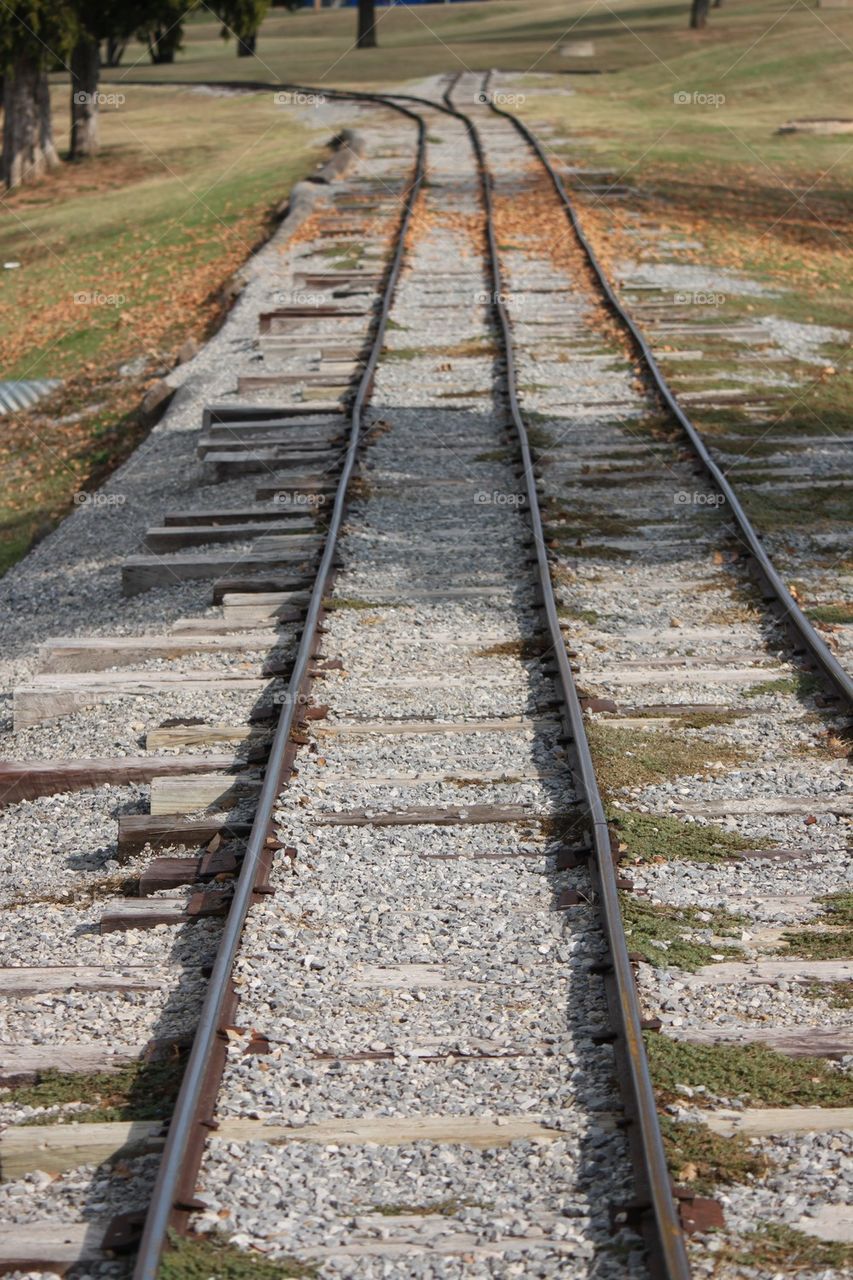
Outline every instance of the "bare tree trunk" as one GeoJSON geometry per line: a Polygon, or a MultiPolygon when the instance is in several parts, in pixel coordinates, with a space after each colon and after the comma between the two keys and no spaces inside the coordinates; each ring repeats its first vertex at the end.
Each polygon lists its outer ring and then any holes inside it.
{"type": "Polygon", "coordinates": [[[723,0],[713,0],[712,7],[717,8],[722,7],[723,0]]]}
{"type": "Polygon", "coordinates": [[[375,48],[377,44],[375,29],[375,0],[358,0],[358,21],[357,48],[375,48]]]}
{"type": "Polygon", "coordinates": [[[99,149],[99,114],[97,98],[100,68],[99,43],[86,36],[81,36],[73,47],[71,58],[71,126],[70,159],[75,160],[96,154],[99,149]]]}
{"type": "Polygon", "coordinates": [[[4,185],[9,189],[37,179],[60,164],[53,140],[50,108],[49,87],[46,73],[30,60],[20,60],[8,69],[4,79],[3,152],[2,175],[4,185]]]}
{"type": "Polygon", "coordinates": [[[238,57],[249,57],[254,56],[256,48],[257,34],[253,33],[252,35],[241,38],[237,37],[237,51],[238,57]]]}
{"type": "Polygon", "coordinates": [[[177,25],[170,29],[163,32],[160,28],[148,32],[148,45],[151,62],[156,65],[170,64],[174,62],[175,54],[181,39],[181,27],[177,25]]]}
{"type": "Polygon", "coordinates": [[[703,29],[706,25],[709,6],[709,0],[692,0],[690,23],[690,29],[703,29]]]}
{"type": "Polygon", "coordinates": [[[127,44],[127,40],[119,37],[109,37],[106,41],[106,48],[105,65],[109,67],[115,67],[119,66],[127,44]]]}

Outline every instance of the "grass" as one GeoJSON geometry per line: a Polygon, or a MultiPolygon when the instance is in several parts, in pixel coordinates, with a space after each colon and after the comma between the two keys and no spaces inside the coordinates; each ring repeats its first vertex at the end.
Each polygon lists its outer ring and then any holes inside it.
{"type": "Polygon", "coordinates": [[[675,1181],[700,1194],[710,1194],[717,1186],[748,1183],[763,1176],[769,1169],[771,1163],[762,1154],[755,1152],[747,1139],[739,1135],[729,1138],[716,1134],[702,1124],[677,1122],[664,1115],[659,1118],[668,1165],[675,1181]]]}
{"type": "Polygon", "coordinates": [[[853,1266],[853,1244],[840,1241],[824,1240],[781,1223],[763,1222],[753,1231],[746,1233],[738,1242],[727,1242],[714,1256],[721,1262],[737,1268],[757,1268],[775,1275],[801,1275],[805,1273],[830,1273],[849,1274],[853,1266]]]}
{"type": "Polygon", "coordinates": [[[163,1255],[158,1272],[159,1280],[293,1280],[300,1277],[313,1277],[317,1275],[316,1267],[289,1257],[273,1260],[236,1247],[223,1238],[217,1236],[195,1237],[179,1237],[173,1234],[167,1251],[163,1255]]]}
{"type": "Polygon", "coordinates": [[[394,602],[376,602],[354,597],[326,597],[323,601],[323,609],[327,611],[340,610],[366,611],[402,607],[394,602]]]}
{"type": "Polygon", "coordinates": [[[646,1048],[657,1095],[664,1105],[685,1100],[677,1086],[704,1087],[705,1092],[695,1094],[691,1100],[694,1105],[712,1105],[715,1098],[739,1100],[753,1107],[819,1106],[828,1107],[848,1107],[853,1104],[853,1084],[849,1076],[816,1057],[791,1058],[760,1045],[694,1045],[671,1039],[665,1035],[650,1033],[646,1035],[646,1048]]]}
{"type": "Polygon", "coordinates": [[[625,788],[646,786],[677,777],[702,775],[720,776],[716,765],[734,765],[744,758],[742,752],[727,744],[707,742],[673,730],[665,732],[649,731],[638,734],[633,730],[609,725],[605,722],[591,722],[586,729],[599,782],[603,792],[613,794],[625,788]]]}
{"type": "Polygon", "coordinates": [[[542,636],[530,636],[521,638],[498,642],[475,651],[474,656],[479,658],[498,657],[515,657],[523,661],[534,660],[543,656],[545,640],[542,636]]]}
{"type": "Polygon", "coordinates": [[[853,1010],[853,983],[839,981],[828,983],[812,983],[804,984],[801,988],[803,995],[810,999],[824,1001],[834,1008],[842,1010],[853,1010]]]}
{"type": "Polygon", "coordinates": [[[825,930],[811,928],[785,931],[782,938],[787,945],[786,953],[814,960],[849,959],[853,954],[853,892],[840,892],[820,898],[826,905],[819,922],[830,927],[825,930]]]}
{"type": "Polygon", "coordinates": [[[814,621],[834,625],[840,625],[853,624],[853,606],[841,603],[822,606],[814,606],[808,609],[808,615],[814,621]]]}
{"type": "Polygon", "coordinates": [[[97,1073],[62,1073],[55,1071],[44,1071],[35,1083],[25,1084],[12,1088],[5,1098],[15,1106],[41,1108],[74,1108],[66,1114],[34,1116],[26,1123],[34,1125],[60,1123],[64,1121],[106,1122],[161,1119],[169,1116],[181,1082],[184,1065],[183,1054],[176,1050],[174,1057],[163,1061],[130,1063],[113,1072],[97,1073]]]}
{"type": "Polygon", "coordinates": [[[621,898],[621,913],[630,950],[641,955],[646,962],[656,966],[675,966],[692,971],[719,958],[739,958],[742,954],[740,947],[714,942],[699,941],[692,935],[701,930],[721,935],[734,933],[743,922],[743,918],[718,908],[705,910],[695,907],[679,907],[652,904],[630,893],[622,893],[621,898]]]}
{"type": "Polygon", "coordinates": [[[419,1205],[406,1202],[400,1202],[376,1204],[369,1207],[368,1211],[387,1217],[408,1216],[431,1216],[435,1215],[449,1217],[455,1216],[461,1209],[470,1207],[488,1209],[493,1207],[491,1203],[484,1203],[466,1199],[449,1198],[444,1200],[425,1205],[419,1205]]]}
{"type": "Polygon", "coordinates": [[[770,841],[746,838],[713,825],[688,824],[672,817],[628,812],[620,809],[611,811],[609,821],[619,839],[619,848],[627,862],[665,861],[675,859],[685,859],[699,862],[714,863],[735,857],[745,848],[769,847],[770,841]]]}
{"type": "MultiPolygon", "coordinates": [[[[271,94],[218,99],[184,90],[123,87],[126,102],[118,109],[102,112],[102,152],[86,164],[64,165],[58,175],[5,196],[0,221],[0,260],[21,262],[20,269],[4,271],[0,315],[0,366],[4,379],[62,377],[64,389],[33,411],[4,418],[0,455],[3,495],[0,501],[0,572],[15,561],[70,508],[74,494],[92,487],[130,453],[147,431],[136,410],[150,379],[172,366],[179,348],[188,337],[203,341],[224,315],[220,288],[271,230],[271,211],[315,161],[322,136],[301,119],[289,120],[286,131],[271,94]],[[139,361],[138,372],[122,376],[119,365],[139,361]],[[81,294],[99,301],[79,302],[81,294]]],[[[52,98],[59,146],[64,146],[68,111],[66,87],[57,84],[52,98]]]]}
{"type": "Polygon", "coordinates": [[[743,690],[743,696],[751,699],[781,693],[790,693],[800,698],[807,697],[820,689],[820,681],[814,676],[807,674],[796,674],[762,682],[743,690]]]}

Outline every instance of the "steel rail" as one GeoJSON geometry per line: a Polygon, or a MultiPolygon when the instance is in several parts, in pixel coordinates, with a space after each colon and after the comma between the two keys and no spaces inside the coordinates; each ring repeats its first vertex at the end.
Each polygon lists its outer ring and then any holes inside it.
{"type": "Polygon", "coordinates": [[[274,809],[281,787],[291,733],[308,681],[309,665],[316,651],[324,599],[333,574],[335,554],[360,441],[362,411],[370,391],[404,257],[406,236],[425,174],[426,124],[418,114],[381,95],[339,94],[335,96],[356,97],[387,106],[413,120],[418,127],[414,177],[406,190],[395,250],[388,270],[369,356],[354,396],[348,445],[325,540],[324,549],[312,591],[295,660],[273,742],[247,846],[172,1117],[135,1264],[134,1280],[156,1280],[160,1259],[167,1242],[181,1180],[186,1178],[189,1147],[199,1128],[210,1128],[211,1118],[199,1114],[229,992],[231,974],[255,888],[274,809]]]}
{"type": "Polygon", "coordinates": [[[536,154],[546,171],[611,310],[628,331],[652,379],[658,395],[687,436],[711,480],[723,495],[739,531],[776,603],[782,608],[785,620],[794,631],[797,639],[834,690],[849,706],[853,708],[853,677],[842,667],[799,606],[762,545],[761,538],[743,508],[730,482],[710,453],[700,432],[678,402],[667,381],[642,331],[618,298],[595,252],[583,231],[575,205],[537,137],[529,127],[513,113],[495,104],[488,92],[490,73],[484,82],[483,93],[492,111],[510,121],[536,154]]]}
{"type": "Polygon", "coordinates": [[[493,307],[499,323],[505,353],[507,393],[522,455],[530,521],[534,540],[539,581],[552,651],[555,656],[577,767],[589,809],[598,904],[609,951],[611,1008],[617,1049],[623,1069],[620,1080],[625,1101],[639,1194],[635,1209],[640,1217],[649,1251],[650,1269],[663,1280],[689,1280],[690,1269],[663,1145],[657,1106],[642,1035],[642,1017],[622,919],[610,834],[584,724],[584,718],[560,624],[545,541],[529,439],[517,393],[515,354],[510,319],[503,298],[503,278],[493,217],[492,178],[479,134],[471,118],[453,106],[452,96],[459,79],[457,75],[443,97],[448,108],[465,125],[476,157],[486,224],[486,237],[494,292],[493,307]]]}

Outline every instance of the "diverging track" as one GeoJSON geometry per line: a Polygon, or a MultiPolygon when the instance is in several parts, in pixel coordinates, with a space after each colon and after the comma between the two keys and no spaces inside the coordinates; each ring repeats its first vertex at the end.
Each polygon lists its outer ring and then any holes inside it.
{"type": "MultiPolygon", "coordinates": [[[[198,451],[204,469],[194,497],[147,532],[142,554],[124,565],[129,596],[153,589],[171,629],[148,631],[130,600],[130,635],[55,639],[44,649],[41,671],[15,691],[20,764],[5,770],[13,833],[34,816],[18,805],[100,784],[151,784],[149,814],[142,794],[122,792],[117,851],[135,873],[142,897],[113,903],[101,915],[101,930],[188,923],[176,948],[151,945],[149,968],[119,970],[114,953],[78,951],[63,975],[70,1015],[54,1046],[22,1044],[28,998],[56,991],[56,954],[7,1003],[6,1079],[98,1063],[104,1072],[145,1056],[178,1055],[183,1081],[160,1160],[166,1111],[144,1113],[145,1126],[54,1126],[39,1132],[57,1174],[47,1210],[0,1235],[0,1264],[29,1270],[78,1264],[86,1274],[117,1275],[139,1242],[139,1213],[130,1220],[113,1217],[128,1178],[129,1205],[146,1211],[135,1276],[158,1274],[170,1227],[210,1246],[199,1265],[215,1270],[221,1233],[286,1268],[284,1275],[687,1277],[682,1225],[705,1228],[718,1222],[719,1205],[696,1195],[690,1177],[676,1190],[668,1173],[648,1063],[635,972],[649,1023],[688,1043],[751,1040],[737,985],[754,979],[708,962],[686,983],[648,962],[660,942],[653,926],[662,899],[678,964],[739,958],[714,930],[732,926],[722,906],[739,890],[760,922],[782,899],[760,894],[761,867],[783,863],[802,888],[796,921],[811,920],[819,887],[841,870],[837,760],[802,750],[815,734],[793,695],[764,687],[798,678],[764,602],[747,597],[743,532],[703,501],[690,464],[665,435],[657,407],[602,309],[557,182],[540,172],[527,135],[483,102],[483,86],[474,76],[452,82],[443,102],[352,95],[376,107],[385,150],[370,147],[353,180],[300,229],[287,277],[262,307],[254,356],[234,356],[230,384],[207,404],[198,451]],[[97,1047],[118,1023],[90,991],[155,990],[179,960],[181,993],[146,1021],[149,1045],[123,1046],[105,1065],[97,1047]],[[93,743],[117,735],[131,705],[148,732],[144,758],[46,761],[43,722],[60,719],[93,743]],[[723,812],[735,818],[682,863],[663,861],[690,822],[703,831],[723,812]],[[706,992],[730,980],[736,1025],[709,1005],[706,992]],[[621,854],[638,864],[635,896],[615,868],[621,854]],[[105,1163],[93,1176],[77,1170],[82,1153],[105,1163]],[[794,835],[809,814],[808,863],[794,835]],[[717,903],[708,921],[695,916],[704,891],[717,903]],[[251,672],[222,671],[235,656],[250,655],[251,672]],[[62,1187],[91,1177],[88,1201],[62,1187]]],[[[44,1167],[12,1104],[7,1177],[44,1167]]],[[[113,824],[116,798],[96,793],[102,825],[113,824]]],[[[648,1040],[659,1081],[663,1036],[648,1040]]],[[[751,1207],[730,1205],[739,1231],[751,1207]]],[[[801,1006],[777,1002],[778,1022],[801,1006]]]]}

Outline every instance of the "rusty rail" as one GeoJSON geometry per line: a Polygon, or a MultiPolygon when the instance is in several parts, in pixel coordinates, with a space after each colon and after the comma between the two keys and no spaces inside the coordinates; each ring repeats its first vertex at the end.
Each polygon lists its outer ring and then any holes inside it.
{"type": "Polygon", "coordinates": [[[655,1096],[642,1036],[642,1018],[620,910],[616,870],[609,831],[584,724],[584,718],[561,629],[545,542],[529,438],[517,394],[514,347],[510,319],[503,297],[503,279],[493,218],[492,181],[478,131],[471,118],[453,107],[452,97],[458,76],[445,93],[445,103],[465,125],[476,156],[486,223],[487,250],[493,282],[493,307],[505,350],[507,391],[523,461],[525,483],[543,605],[576,764],[576,773],[585,791],[591,827],[592,864],[600,914],[609,951],[607,986],[615,1049],[620,1062],[620,1083],[625,1103],[629,1138],[637,1182],[637,1198],[630,1211],[644,1232],[652,1272],[663,1280],[689,1280],[690,1269],[663,1145],[655,1096]]]}
{"type": "Polygon", "coordinates": [[[837,660],[797,603],[762,545],[761,538],[743,508],[729,480],[713,458],[700,432],[679,403],[670,387],[643,333],[617,296],[594,250],[582,229],[576,208],[538,138],[526,124],[511,112],[496,105],[489,94],[488,87],[492,71],[484,79],[482,92],[492,111],[510,121],[536,154],[551,181],[611,311],[627,330],[636,350],[652,379],[657,395],[685,433],[710,479],[723,495],[742,539],[752,556],[760,578],[769,594],[764,598],[780,609],[784,621],[793,633],[795,645],[801,647],[831,689],[849,708],[853,706],[853,679],[837,660]]]}
{"type": "Polygon", "coordinates": [[[225,1059],[221,1031],[233,999],[231,975],[249,908],[270,854],[274,806],[293,759],[291,733],[310,684],[309,666],[317,648],[325,598],[334,572],[334,559],[360,442],[362,412],[368,396],[383,343],[389,313],[403,261],[406,235],[425,172],[426,128],[423,119],[414,112],[380,95],[334,94],[383,104],[415,121],[418,129],[414,176],[405,194],[395,250],[384,281],[382,304],[375,321],[370,352],[351,407],[347,451],[328,526],[324,549],[312,591],[294,664],[276,730],[251,832],[199,1019],[146,1218],[134,1272],[134,1280],[155,1280],[170,1231],[196,1207],[193,1196],[206,1135],[212,1127],[217,1089],[225,1059]]]}

